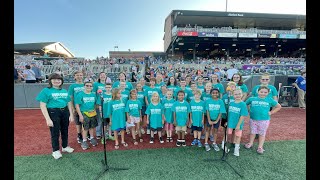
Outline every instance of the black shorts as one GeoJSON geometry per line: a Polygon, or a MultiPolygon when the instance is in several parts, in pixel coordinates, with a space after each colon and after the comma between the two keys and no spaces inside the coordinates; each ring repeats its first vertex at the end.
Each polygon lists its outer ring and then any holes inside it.
{"type": "Polygon", "coordinates": [[[107,126],[110,122],[110,118],[103,118],[104,122],[103,120],[104,124],[104,126],[107,126]]]}
{"type": "Polygon", "coordinates": [[[91,117],[86,116],[88,115],[83,114],[84,119],[83,126],[84,130],[88,130],[94,128],[98,126],[97,116],[91,117]]]}
{"type": "Polygon", "coordinates": [[[150,127],[150,130],[153,131],[162,131],[163,128],[162,127],[154,128],[150,127]]]}
{"type": "MultiPolygon", "coordinates": [[[[216,129],[217,129],[221,126],[220,125],[221,120],[220,120],[215,124],[210,125],[208,121],[206,121],[207,128],[208,127],[212,127],[212,126],[216,129]]],[[[212,121],[212,120],[211,119],[211,121],[212,121]]]]}
{"type": "Polygon", "coordinates": [[[145,114],[146,108],[146,106],[142,106],[141,112],[142,116],[143,116],[147,115],[145,114]]]}
{"type": "Polygon", "coordinates": [[[202,131],[203,127],[192,126],[191,129],[194,131],[202,131]]]}
{"type": "Polygon", "coordinates": [[[226,127],[224,125],[227,121],[227,119],[226,118],[222,118],[221,121],[221,126],[224,127],[226,127]]]}

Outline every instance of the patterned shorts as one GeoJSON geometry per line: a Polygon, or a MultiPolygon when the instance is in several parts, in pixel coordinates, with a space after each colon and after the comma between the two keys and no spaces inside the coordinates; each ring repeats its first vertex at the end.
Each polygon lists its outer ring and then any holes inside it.
{"type": "Polygon", "coordinates": [[[265,136],[270,123],[270,120],[254,120],[250,119],[250,130],[251,134],[258,134],[264,136],[265,136]]]}

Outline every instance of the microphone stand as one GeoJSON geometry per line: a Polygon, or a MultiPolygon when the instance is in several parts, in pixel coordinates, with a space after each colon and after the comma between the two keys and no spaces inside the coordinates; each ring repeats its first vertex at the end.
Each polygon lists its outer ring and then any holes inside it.
{"type": "MultiPolygon", "coordinates": [[[[227,160],[227,153],[229,152],[229,149],[226,149],[227,139],[227,126],[223,125],[224,127],[224,137],[225,141],[223,150],[223,154],[221,158],[217,159],[207,159],[203,161],[209,162],[216,161],[220,161],[220,159],[223,163],[224,162],[229,165],[231,169],[233,169],[234,172],[242,178],[243,176],[230,164],[227,160]],[[228,152],[226,152],[227,150],[228,152]]],[[[226,112],[226,119],[228,123],[228,113],[230,102],[231,91],[228,91],[228,104],[227,102],[228,106],[226,112]]]]}
{"type": "MultiPolygon", "coordinates": [[[[103,110],[104,99],[103,98],[103,93],[98,93],[100,94],[101,104],[101,116],[102,124],[102,128],[104,147],[104,160],[101,160],[102,166],[102,170],[95,179],[96,180],[100,179],[103,175],[106,172],[110,170],[118,171],[123,170],[128,170],[128,168],[114,168],[109,166],[107,162],[106,149],[106,140],[104,128],[103,110]]],[[[111,128],[110,126],[109,128],[111,128]]]]}

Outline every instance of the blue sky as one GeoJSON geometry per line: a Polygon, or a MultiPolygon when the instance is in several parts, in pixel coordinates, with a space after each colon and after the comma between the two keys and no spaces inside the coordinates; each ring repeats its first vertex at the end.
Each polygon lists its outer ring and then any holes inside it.
{"type": "MultiPolygon", "coordinates": [[[[60,42],[66,46],[70,51],[78,57],[83,57],[92,59],[98,56],[109,56],[108,52],[114,50],[114,46],[117,45],[119,51],[127,51],[129,48],[132,51],[163,51],[164,21],[171,11],[176,9],[181,10],[193,10],[222,11],[226,11],[226,0],[121,0],[14,0],[14,43],[51,42],[60,42]]],[[[268,13],[291,14],[306,14],[306,0],[228,0],[228,11],[237,12],[253,12],[268,13]]]]}

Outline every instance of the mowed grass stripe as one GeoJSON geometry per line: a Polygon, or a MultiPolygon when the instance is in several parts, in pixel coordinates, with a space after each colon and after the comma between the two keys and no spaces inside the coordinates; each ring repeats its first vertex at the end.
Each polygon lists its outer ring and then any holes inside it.
{"type": "MultiPolygon", "coordinates": [[[[229,179],[238,179],[239,177],[224,161],[205,162],[206,159],[220,159],[222,155],[222,151],[216,153],[213,149],[209,152],[205,152],[203,148],[193,147],[189,147],[137,150],[117,151],[107,152],[108,161],[109,167],[128,168],[130,170],[122,171],[111,171],[106,173],[101,179],[200,179],[208,178],[229,179]]],[[[306,178],[306,140],[294,140],[292,141],[280,141],[266,142],[265,145],[266,152],[262,155],[256,154],[257,143],[254,144],[254,149],[246,150],[241,146],[240,153],[240,157],[235,157],[232,150],[227,157],[227,161],[246,179],[297,179],[301,180],[306,178]]],[[[15,179],[66,179],[70,180],[75,179],[94,179],[102,169],[101,161],[104,157],[103,152],[92,152],[88,153],[83,153],[63,154],[62,158],[55,161],[51,155],[17,156],[14,159],[14,175],[15,179]]]]}

